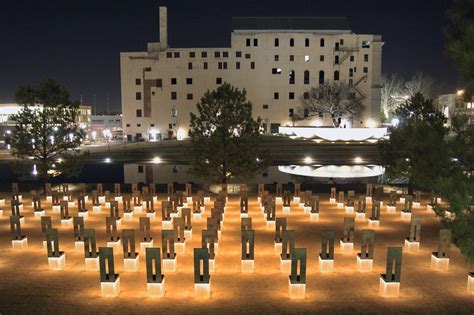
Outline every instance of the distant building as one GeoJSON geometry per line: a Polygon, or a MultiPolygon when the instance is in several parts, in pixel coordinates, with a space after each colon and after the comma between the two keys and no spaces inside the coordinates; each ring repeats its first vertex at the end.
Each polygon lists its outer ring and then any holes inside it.
{"type": "Polygon", "coordinates": [[[465,101],[462,91],[458,91],[458,93],[440,95],[435,101],[438,109],[443,112],[448,119],[448,124],[450,124],[452,116],[457,115],[464,115],[468,116],[470,124],[474,124],[474,99],[469,102],[465,101]]]}
{"type": "MultiPolygon", "coordinates": [[[[121,86],[124,135],[128,141],[141,140],[156,141],[162,138],[185,138],[188,133],[190,113],[196,111],[196,104],[206,91],[215,89],[225,82],[247,91],[247,98],[253,103],[253,115],[262,117],[262,128],[267,133],[277,133],[280,126],[290,126],[292,114],[297,112],[300,97],[306,97],[305,91],[324,82],[343,82],[354,87],[365,108],[360,120],[344,123],[353,127],[371,127],[379,123],[381,91],[381,63],[383,42],[381,35],[353,34],[346,18],[292,17],[243,17],[233,18],[233,29],[230,48],[172,48],[168,47],[167,9],[160,6],[160,43],[148,43],[147,52],[121,52],[121,86]]],[[[304,123],[316,126],[332,125],[330,117],[322,114],[304,123]]]]}
{"type": "Polygon", "coordinates": [[[111,139],[118,139],[123,140],[122,115],[93,115],[91,118],[91,131],[90,136],[94,139],[108,138],[111,139]]]}

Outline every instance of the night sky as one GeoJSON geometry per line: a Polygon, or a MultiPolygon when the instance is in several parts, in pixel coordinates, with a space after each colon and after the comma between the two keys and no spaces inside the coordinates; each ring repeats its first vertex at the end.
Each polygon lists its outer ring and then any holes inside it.
{"type": "Polygon", "coordinates": [[[79,99],[82,94],[84,103],[92,104],[95,92],[98,111],[107,109],[107,92],[110,96],[110,110],[120,111],[120,78],[119,53],[129,51],[145,51],[147,42],[159,41],[158,22],[158,5],[168,6],[169,43],[171,47],[230,47],[231,16],[347,16],[355,33],[380,34],[385,42],[383,50],[383,73],[397,73],[407,78],[420,71],[431,75],[441,87],[439,92],[445,92],[458,87],[457,75],[450,61],[443,53],[444,38],[441,29],[446,20],[445,12],[452,2],[448,0],[400,0],[396,1],[368,0],[351,1],[285,0],[242,0],[238,1],[208,0],[172,0],[167,1],[147,0],[129,0],[33,1],[12,0],[1,2],[0,15],[0,102],[13,101],[16,86],[49,77],[55,78],[68,87],[74,99],[79,99]]]}

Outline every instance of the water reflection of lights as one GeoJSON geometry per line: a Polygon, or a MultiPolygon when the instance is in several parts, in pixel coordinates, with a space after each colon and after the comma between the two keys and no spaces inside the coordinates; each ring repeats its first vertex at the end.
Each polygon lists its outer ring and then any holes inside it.
{"type": "Polygon", "coordinates": [[[282,172],[294,175],[306,176],[310,177],[331,178],[355,178],[370,177],[379,176],[384,173],[384,169],[382,166],[374,165],[356,165],[352,166],[348,165],[338,166],[334,165],[320,166],[294,165],[288,166],[278,166],[278,170],[282,172]]]}

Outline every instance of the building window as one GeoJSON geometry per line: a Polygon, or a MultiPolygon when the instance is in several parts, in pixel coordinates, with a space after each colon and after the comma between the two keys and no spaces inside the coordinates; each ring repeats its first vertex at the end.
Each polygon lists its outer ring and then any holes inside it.
{"type": "Polygon", "coordinates": [[[307,69],[305,72],[304,70],[304,84],[309,84],[310,82],[310,73],[307,69]]]}
{"type": "Polygon", "coordinates": [[[325,46],[325,42],[324,38],[321,38],[320,41],[320,47],[324,47],[325,46]]]}
{"type": "Polygon", "coordinates": [[[187,78],[186,81],[187,86],[188,85],[192,85],[193,81],[192,78],[187,78]]]}
{"type": "Polygon", "coordinates": [[[141,127],[141,124],[137,124],[137,127],[141,127]]]}
{"type": "Polygon", "coordinates": [[[272,68],[272,74],[281,74],[281,68],[272,68]]]}
{"type": "Polygon", "coordinates": [[[175,78],[171,78],[171,85],[176,85],[177,83],[177,79],[175,78]]]}
{"type": "Polygon", "coordinates": [[[228,64],[229,63],[225,62],[223,64],[223,69],[227,69],[228,68],[228,64]]]}
{"type": "Polygon", "coordinates": [[[341,46],[344,45],[344,40],[343,39],[339,39],[341,40],[339,41],[341,46]]]}
{"type": "Polygon", "coordinates": [[[255,69],[255,62],[251,62],[250,64],[250,68],[253,69],[255,69]]]}
{"type": "Polygon", "coordinates": [[[176,108],[172,108],[171,111],[171,117],[177,117],[177,109],[176,108]]]}
{"type": "Polygon", "coordinates": [[[279,40],[280,39],[276,38],[274,40],[274,46],[277,47],[279,46],[279,40]]]}
{"type": "Polygon", "coordinates": [[[309,92],[304,92],[303,94],[303,98],[306,100],[309,99],[309,92]]]}
{"type": "Polygon", "coordinates": [[[180,58],[180,52],[174,52],[174,58],[180,58]]]}
{"type": "Polygon", "coordinates": [[[369,55],[368,54],[364,54],[364,62],[368,62],[369,60],[369,55]]]}
{"type": "Polygon", "coordinates": [[[310,56],[309,55],[305,55],[304,57],[304,61],[307,62],[310,60],[310,56]]]}
{"type": "Polygon", "coordinates": [[[207,52],[206,51],[202,51],[201,53],[201,57],[203,58],[207,58],[207,52]]]}
{"type": "Polygon", "coordinates": [[[223,55],[223,58],[228,58],[229,57],[229,53],[226,51],[224,51],[222,55],[223,55]]]}
{"type": "Polygon", "coordinates": [[[136,112],[136,117],[142,117],[142,110],[141,109],[137,109],[136,112]]]}
{"type": "Polygon", "coordinates": [[[195,58],[195,52],[189,52],[189,57],[191,58],[195,58]]]}
{"type": "Polygon", "coordinates": [[[320,61],[323,62],[324,62],[324,55],[320,55],[320,61]]]}
{"type": "Polygon", "coordinates": [[[240,51],[236,51],[235,55],[237,59],[238,58],[241,58],[242,56],[242,52],[240,51]]]}
{"type": "Polygon", "coordinates": [[[279,55],[274,55],[274,61],[279,61],[279,55]]]}
{"type": "Polygon", "coordinates": [[[280,99],[279,98],[279,93],[278,92],[274,92],[274,94],[273,98],[276,100],[280,99]]]}
{"type": "Polygon", "coordinates": [[[290,61],[294,61],[294,55],[290,55],[289,58],[290,61]]]}
{"type": "Polygon", "coordinates": [[[295,93],[293,92],[289,92],[289,99],[292,100],[295,98],[295,93]]]}
{"type": "Polygon", "coordinates": [[[324,71],[320,71],[319,74],[319,84],[324,84],[325,79],[324,76],[324,71]]]}
{"type": "Polygon", "coordinates": [[[220,52],[219,51],[215,51],[214,53],[214,57],[216,58],[220,58],[220,52]]]}
{"type": "Polygon", "coordinates": [[[337,41],[335,44],[335,51],[339,51],[339,44],[337,41]]]}
{"type": "Polygon", "coordinates": [[[188,64],[188,68],[189,70],[193,69],[193,65],[192,62],[189,62],[188,64]]]}
{"type": "Polygon", "coordinates": [[[141,92],[136,92],[136,100],[141,100],[142,98],[142,96],[141,92]]]}
{"type": "Polygon", "coordinates": [[[167,129],[173,129],[173,124],[170,123],[168,127],[170,127],[167,129]]]}
{"type": "Polygon", "coordinates": [[[270,107],[266,104],[265,104],[263,105],[262,106],[263,109],[267,109],[270,107]]]}
{"type": "Polygon", "coordinates": [[[368,73],[368,67],[364,67],[363,69],[363,73],[368,73]]]}
{"type": "Polygon", "coordinates": [[[138,165],[138,173],[143,173],[144,171],[144,169],[143,165],[138,165]]]}
{"type": "Polygon", "coordinates": [[[162,88],[163,85],[162,80],[161,78],[157,79],[156,80],[156,87],[162,88]]]}
{"type": "Polygon", "coordinates": [[[208,68],[208,62],[204,62],[203,65],[203,69],[207,70],[208,68]]]}
{"type": "Polygon", "coordinates": [[[141,85],[141,80],[142,79],[138,78],[136,80],[136,85],[141,85]]]}
{"type": "Polygon", "coordinates": [[[289,73],[289,84],[295,84],[295,72],[294,70],[290,70],[289,73]]]}
{"type": "Polygon", "coordinates": [[[187,96],[187,100],[193,100],[193,94],[192,93],[188,93],[187,96]]]}
{"type": "Polygon", "coordinates": [[[145,70],[145,72],[151,72],[152,68],[150,67],[146,67],[145,70]]]}
{"type": "Polygon", "coordinates": [[[339,56],[336,55],[335,58],[334,62],[336,65],[339,64],[339,56]]]}
{"type": "Polygon", "coordinates": [[[222,85],[222,78],[216,78],[216,84],[220,85],[221,83],[222,85]]]}
{"type": "Polygon", "coordinates": [[[292,108],[290,108],[288,114],[289,117],[293,117],[294,115],[294,109],[292,108]]]}
{"type": "Polygon", "coordinates": [[[130,124],[126,124],[126,127],[130,127],[130,124]]]}
{"type": "Polygon", "coordinates": [[[251,46],[251,40],[252,39],[248,38],[246,40],[246,46],[249,47],[251,46]]]}
{"type": "Polygon", "coordinates": [[[289,43],[290,47],[294,47],[294,39],[292,38],[290,38],[290,42],[289,43]]]}
{"type": "Polygon", "coordinates": [[[245,54],[245,59],[250,59],[251,58],[251,54],[245,54]]]}
{"type": "Polygon", "coordinates": [[[155,124],[150,124],[151,127],[155,127],[155,124]]]}
{"type": "Polygon", "coordinates": [[[353,77],[353,69],[351,69],[353,68],[349,69],[349,77],[353,77]]]}
{"type": "Polygon", "coordinates": [[[339,71],[335,70],[337,71],[334,71],[334,81],[338,81],[339,79],[339,71]]]}
{"type": "Polygon", "coordinates": [[[176,100],[177,98],[177,92],[171,92],[171,98],[172,100],[176,100]]]}
{"type": "Polygon", "coordinates": [[[370,48],[370,41],[362,41],[362,48],[370,48]]]}
{"type": "Polygon", "coordinates": [[[222,69],[223,67],[223,63],[222,62],[218,62],[218,69],[222,69]]]}
{"type": "Polygon", "coordinates": [[[236,69],[240,69],[240,62],[236,62],[236,69]]]}
{"type": "Polygon", "coordinates": [[[172,58],[172,52],[167,52],[166,54],[166,58],[169,58],[167,59],[172,58]]]}
{"type": "Polygon", "coordinates": [[[354,62],[354,57],[352,54],[350,57],[350,62],[354,62]]]}
{"type": "Polygon", "coordinates": [[[259,39],[255,38],[253,40],[253,46],[258,46],[258,40],[259,39]]]}
{"type": "Polygon", "coordinates": [[[310,42],[309,38],[306,38],[305,41],[305,47],[309,47],[310,46],[310,42]]]}

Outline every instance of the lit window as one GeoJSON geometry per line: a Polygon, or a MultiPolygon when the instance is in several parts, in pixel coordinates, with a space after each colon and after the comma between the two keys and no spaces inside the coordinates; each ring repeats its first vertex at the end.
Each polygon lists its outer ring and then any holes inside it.
{"type": "Polygon", "coordinates": [[[362,41],[362,48],[370,48],[370,41],[362,41]]]}
{"type": "Polygon", "coordinates": [[[172,108],[171,111],[171,117],[177,117],[177,109],[176,108],[172,108]]]}
{"type": "Polygon", "coordinates": [[[309,55],[305,55],[304,58],[305,62],[308,62],[310,59],[309,55]]]}

